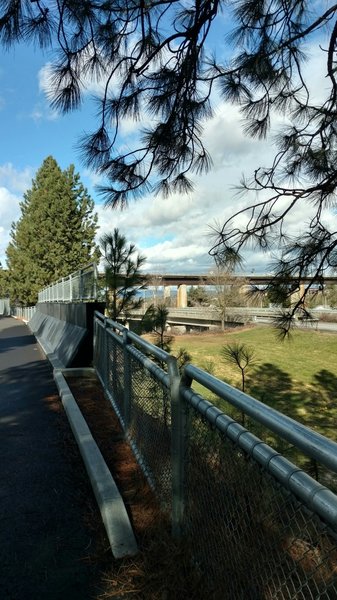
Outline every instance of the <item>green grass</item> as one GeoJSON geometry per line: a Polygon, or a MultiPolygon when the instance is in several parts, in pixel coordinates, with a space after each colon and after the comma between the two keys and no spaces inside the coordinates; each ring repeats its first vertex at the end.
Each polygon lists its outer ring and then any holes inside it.
{"type": "MultiPolygon", "coordinates": [[[[217,333],[193,334],[176,337],[173,351],[181,347],[186,348],[191,355],[193,364],[208,369],[211,362],[214,370],[213,375],[240,389],[241,382],[239,370],[225,361],[221,356],[221,346],[235,342],[244,343],[254,348],[258,365],[247,371],[246,392],[269,405],[315,429],[337,441],[337,335],[310,330],[306,331],[301,330],[295,331],[290,340],[280,341],[277,337],[274,329],[266,327],[256,327],[217,333]]],[[[231,408],[208,392],[197,386],[196,389],[206,397],[234,416],[238,417],[231,408]]]]}

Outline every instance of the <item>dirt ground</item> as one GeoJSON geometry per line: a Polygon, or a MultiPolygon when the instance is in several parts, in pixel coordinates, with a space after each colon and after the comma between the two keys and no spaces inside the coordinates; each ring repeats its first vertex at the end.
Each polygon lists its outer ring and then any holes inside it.
{"type": "MultiPolygon", "coordinates": [[[[100,517],[93,494],[85,492],[84,516],[93,532],[93,543],[88,552],[87,560],[95,561],[102,572],[101,587],[94,600],[101,600],[111,598],[155,600],[191,600],[209,597],[202,590],[202,581],[200,576],[191,566],[186,549],[172,540],[168,520],[161,512],[155,498],[140,469],[129,446],[125,441],[118,419],[114,412],[110,403],[105,397],[97,379],[81,378],[68,378],[68,383],[122,495],[133,526],[140,550],[138,556],[117,561],[112,556],[110,548],[100,517]]],[[[75,461],[81,459],[74,445],[71,432],[65,432],[66,449],[72,453],[75,461]]]]}

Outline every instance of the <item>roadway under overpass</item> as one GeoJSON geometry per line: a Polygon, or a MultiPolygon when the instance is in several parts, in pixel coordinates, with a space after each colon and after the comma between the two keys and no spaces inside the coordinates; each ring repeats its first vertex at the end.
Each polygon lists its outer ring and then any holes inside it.
{"type": "MultiPolygon", "coordinates": [[[[184,326],[187,330],[196,328],[205,329],[220,328],[221,324],[221,319],[217,310],[205,307],[189,307],[181,309],[175,308],[169,308],[167,323],[169,327],[184,326]]],[[[276,316],[279,314],[279,310],[275,308],[241,307],[229,307],[227,310],[227,326],[243,325],[248,323],[257,325],[260,324],[271,324],[276,316]]],[[[335,322],[337,311],[320,311],[316,309],[312,313],[312,318],[305,320],[296,319],[296,326],[302,328],[327,331],[333,333],[337,333],[337,323],[335,322]],[[326,319],[331,315],[331,322],[326,319]],[[324,314],[324,320],[319,320],[324,314]]],[[[144,314],[144,310],[139,309],[132,312],[131,321],[140,321],[144,314]]]]}

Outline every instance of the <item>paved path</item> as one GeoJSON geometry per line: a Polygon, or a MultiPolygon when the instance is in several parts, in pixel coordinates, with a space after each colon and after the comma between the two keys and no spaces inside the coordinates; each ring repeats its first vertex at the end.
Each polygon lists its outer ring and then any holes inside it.
{"type": "Polygon", "coordinates": [[[57,413],[53,412],[47,398],[57,394],[52,375],[52,370],[26,325],[9,317],[0,317],[0,600],[87,600],[95,597],[95,570],[82,559],[89,553],[86,549],[90,544],[91,533],[86,529],[82,519],[81,500],[74,482],[73,466],[66,458],[62,442],[57,413]]]}

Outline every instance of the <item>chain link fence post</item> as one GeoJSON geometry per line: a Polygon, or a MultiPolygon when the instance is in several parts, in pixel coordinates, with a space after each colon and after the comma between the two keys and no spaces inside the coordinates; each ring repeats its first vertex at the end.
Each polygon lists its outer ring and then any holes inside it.
{"type": "Polygon", "coordinates": [[[180,391],[181,378],[176,358],[172,356],[168,358],[167,364],[170,383],[171,409],[171,457],[172,479],[172,535],[176,538],[180,538],[182,534],[182,525],[184,513],[185,497],[185,451],[187,431],[187,427],[186,408],[181,396],[180,391]]]}

